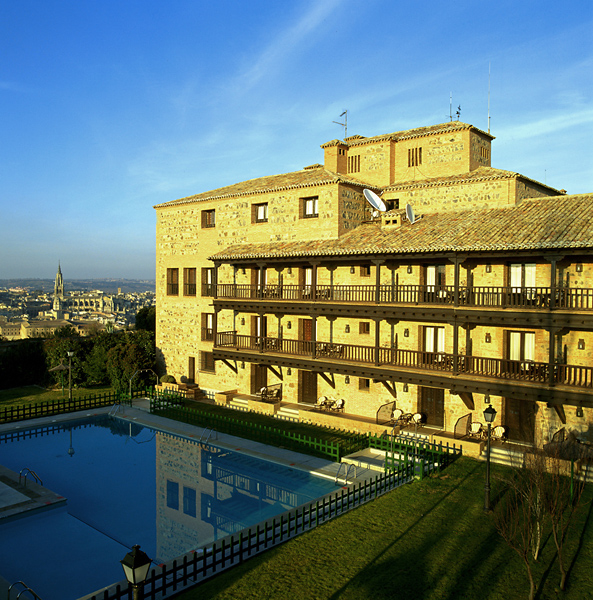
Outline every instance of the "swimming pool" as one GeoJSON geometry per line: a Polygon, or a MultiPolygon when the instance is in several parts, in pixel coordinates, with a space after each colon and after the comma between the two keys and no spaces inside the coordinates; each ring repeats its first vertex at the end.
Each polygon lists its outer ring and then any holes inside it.
{"type": "Polygon", "coordinates": [[[124,578],[119,560],[137,543],[158,564],[335,490],[334,482],[250,456],[104,415],[25,431],[12,441],[0,433],[0,463],[17,473],[25,467],[33,469],[43,481],[43,486],[67,498],[67,505],[0,524],[0,574],[11,583],[21,579],[45,600],[74,600],[124,578]]]}

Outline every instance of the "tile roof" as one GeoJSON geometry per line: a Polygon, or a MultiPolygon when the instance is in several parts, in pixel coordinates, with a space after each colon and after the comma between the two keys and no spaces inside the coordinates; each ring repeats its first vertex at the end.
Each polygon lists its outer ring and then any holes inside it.
{"type": "Polygon", "coordinates": [[[355,146],[389,140],[398,141],[431,135],[446,133],[471,129],[494,140],[493,136],[469,124],[458,121],[454,121],[435,125],[416,128],[398,132],[370,137],[356,136],[350,136],[344,141],[334,139],[320,146],[323,148],[338,145],[342,145],[355,146]]]}
{"type": "Polygon", "coordinates": [[[526,177],[516,172],[509,171],[488,167],[480,167],[470,172],[447,176],[417,180],[412,180],[394,183],[384,188],[384,192],[396,191],[417,188],[435,187],[463,183],[473,183],[486,181],[503,180],[517,178],[536,184],[541,187],[548,189],[559,195],[563,192],[532,179],[526,177]]]}
{"type": "MultiPolygon", "coordinates": [[[[300,188],[330,184],[343,183],[364,187],[363,182],[355,180],[328,170],[319,165],[313,165],[302,170],[289,173],[262,177],[237,183],[210,191],[160,204],[154,208],[220,199],[300,188]]],[[[379,188],[367,185],[366,187],[379,188]]]]}
{"type": "Polygon", "coordinates": [[[512,251],[527,250],[575,248],[593,248],[593,194],[528,199],[516,206],[427,214],[413,225],[405,220],[400,228],[382,228],[380,223],[365,223],[338,239],[250,244],[232,246],[209,258],[213,260],[376,254],[400,254],[442,252],[512,251]]]}

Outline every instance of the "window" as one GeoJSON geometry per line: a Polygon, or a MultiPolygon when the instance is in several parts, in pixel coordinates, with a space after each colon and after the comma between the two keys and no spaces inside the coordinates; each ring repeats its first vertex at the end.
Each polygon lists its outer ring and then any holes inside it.
{"type": "Polygon", "coordinates": [[[179,295],[179,268],[167,268],[167,295],[179,295]]]}
{"type": "Polygon", "coordinates": [[[196,268],[184,268],[184,296],[196,296],[196,268]]]}
{"type": "Polygon", "coordinates": [[[362,334],[370,334],[370,323],[368,322],[360,322],[359,325],[359,333],[362,334]]]}
{"type": "Polygon", "coordinates": [[[318,217],[318,197],[312,197],[308,198],[302,198],[302,218],[314,218],[318,217]]]}
{"type": "Polygon", "coordinates": [[[510,360],[523,361],[533,361],[535,354],[535,332],[526,332],[510,331],[508,334],[508,357],[510,360]]]}
{"type": "Polygon", "coordinates": [[[213,268],[202,268],[202,296],[214,296],[214,280],[215,274],[213,268]]]}
{"type": "Polygon", "coordinates": [[[371,266],[369,265],[364,265],[360,267],[360,276],[363,277],[370,277],[371,273],[371,266]]]}
{"type": "Polygon", "coordinates": [[[364,391],[369,391],[370,389],[370,379],[366,378],[359,378],[359,390],[364,391]]]}
{"type": "Polygon", "coordinates": [[[427,291],[432,292],[439,290],[445,287],[446,283],[446,269],[445,265],[431,265],[426,267],[426,279],[427,291]]]}
{"type": "Polygon", "coordinates": [[[215,371],[215,365],[214,356],[212,352],[200,351],[201,365],[201,370],[214,373],[215,371]]]}
{"type": "Polygon", "coordinates": [[[206,313],[202,313],[202,328],[201,341],[213,341],[214,337],[214,314],[206,313]]]}
{"type": "Polygon", "coordinates": [[[518,264],[510,264],[509,271],[510,286],[513,292],[520,292],[522,288],[533,288],[536,284],[536,264],[518,264]]]}
{"type": "Polygon", "coordinates": [[[167,480],[167,507],[175,510],[179,510],[179,484],[170,480],[167,480]]]}
{"type": "Polygon", "coordinates": [[[408,149],[408,167],[418,166],[422,164],[422,147],[418,147],[416,148],[412,148],[408,149]]]}
{"type": "Polygon", "coordinates": [[[215,227],[215,209],[208,210],[203,210],[201,214],[201,228],[210,228],[215,227]]]}
{"type": "Polygon", "coordinates": [[[260,204],[256,204],[252,205],[252,222],[259,223],[268,222],[268,203],[262,203],[260,204]]]}
{"type": "Polygon", "coordinates": [[[440,327],[426,326],[424,329],[424,351],[430,353],[443,353],[445,350],[445,327],[440,327]]]}
{"type": "Polygon", "coordinates": [[[399,199],[394,199],[388,200],[384,199],[387,211],[396,210],[394,209],[399,209],[399,199]]]}
{"type": "Polygon", "coordinates": [[[489,159],[489,152],[488,148],[484,147],[481,147],[480,150],[480,156],[481,158],[486,160],[489,159]]]}
{"type": "Polygon", "coordinates": [[[192,517],[196,517],[196,490],[192,488],[187,487],[183,486],[183,513],[187,515],[192,517]]]}
{"type": "Polygon", "coordinates": [[[348,160],[347,171],[349,173],[356,173],[360,172],[360,155],[356,155],[352,156],[348,156],[348,160]]]}

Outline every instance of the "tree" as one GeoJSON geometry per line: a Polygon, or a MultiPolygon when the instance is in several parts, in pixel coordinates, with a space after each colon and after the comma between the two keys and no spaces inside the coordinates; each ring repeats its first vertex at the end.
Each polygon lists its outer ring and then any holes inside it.
{"type": "Polygon", "coordinates": [[[102,331],[92,338],[92,348],[87,355],[83,366],[86,377],[87,384],[107,384],[110,380],[107,368],[107,356],[110,349],[117,345],[119,339],[118,335],[102,331]]]}
{"type": "Polygon", "coordinates": [[[565,589],[567,575],[564,552],[564,541],[575,512],[580,505],[581,496],[584,489],[584,480],[574,477],[574,463],[584,459],[584,452],[575,436],[569,432],[566,440],[560,443],[546,445],[545,472],[542,478],[542,488],[541,492],[543,508],[549,519],[556,548],[560,573],[560,579],[559,586],[561,590],[565,589]]]}
{"type": "MultiPolygon", "coordinates": [[[[129,388],[131,377],[139,370],[154,368],[154,343],[152,335],[148,332],[126,332],[120,339],[118,343],[107,352],[107,371],[112,385],[118,392],[126,392],[129,388]]],[[[149,380],[142,375],[133,384],[141,383],[149,380]]]]}
{"type": "Polygon", "coordinates": [[[135,322],[135,330],[145,330],[150,332],[155,333],[156,327],[156,306],[149,306],[141,309],[137,312],[135,322]]]}
{"type": "Polygon", "coordinates": [[[497,506],[494,515],[496,529],[509,547],[515,551],[524,563],[527,573],[529,584],[529,600],[533,600],[535,592],[535,586],[531,561],[531,555],[535,528],[532,509],[537,491],[529,486],[524,485],[530,479],[526,477],[518,477],[515,482],[509,481],[510,488],[505,496],[497,506]]]}

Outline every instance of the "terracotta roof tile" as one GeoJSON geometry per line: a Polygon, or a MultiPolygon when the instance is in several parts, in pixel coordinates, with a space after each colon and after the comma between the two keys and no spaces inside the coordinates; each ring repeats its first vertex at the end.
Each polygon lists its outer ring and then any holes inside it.
{"type": "MultiPolygon", "coordinates": [[[[347,183],[361,187],[365,185],[361,182],[325,169],[320,165],[314,165],[299,171],[277,175],[267,176],[245,181],[202,193],[157,205],[155,208],[175,205],[179,205],[210,200],[215,200],[248,195],[260,194],[269,192],[338,183],[347,183]]],[[[376,190],[376,186],[370,186],[376,190]]]]}
{"type": "Polygon", "coordinates": [[[340,144],[345,144],[349,146],[354,146],[371,143],[379,142],[385,140],[391,140],[395,141],[415,138],[430,135],[441,134],[445,132],[451,132],[472,129],[494,140],[493,136],[469,124],[458,121],[454,121],[435,125],[422,127],[388,134],[382,134],[374,137],[350,136],[343,142],[339,140],[332,140],[322,145],[321,148],[329,147],[340,144]]]}
{"type": "Polygon", "coordinates": [[[583,195],[547,197],[526,200],[517,206],[428,214],[413,225],[406,221],[398,228],[383,228],[377,223],[366,223],[338,239],[235,245],[209,258],[214,260],[372,254],[399,254],[441,252],[512,251],[516,250],[578,248],[593,248],[593,194],[583,195]]]}

